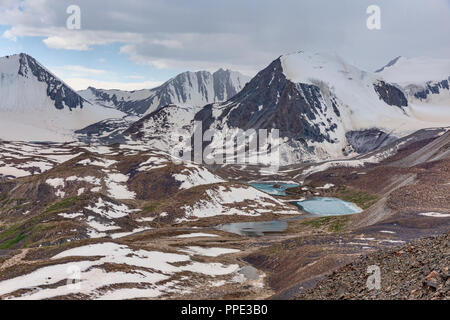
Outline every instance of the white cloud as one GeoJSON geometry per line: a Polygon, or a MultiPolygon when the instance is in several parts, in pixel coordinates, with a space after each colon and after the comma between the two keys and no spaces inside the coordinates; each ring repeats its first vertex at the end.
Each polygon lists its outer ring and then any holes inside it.
{"type": "Polygon", "coordinates": [[[75,65],[67,65],[65,66],[52,68],[52,69],[62,71],[68,71],[82,73],[87,74],[98,75],[102,75],[106,73],[107,73],[107,71],[102,69],[98,69],[83,67],[85,66],[75,65]]]}
{"type": "Polygon", "coordinates": [[[51,36],[46,39],[42,40],[49,48],[58,49],[72,50],[81,51],[85,51],[89,50],[89,47],[87,43],[82,43],[74,41],[71,39],[66,38],[57,36],[51,36]]]}
{"type": "Polygon", "coordinates": [[[67,30],[63,28],[62,29],[53,31],[58,35],[51,35],[42,41],[50,48],[69,50],[86,51],[91,49],[94,45],[105,45],[120,42],[125,43],[138,41],[141,37],[141,35],[132,33],[118,33],[106,31],[95,31],[73,30],[67,30]]]}
{"type": "Polygon", "coordinates": [[[136,80],[141,80],[146,78],[144,76],[136,75],[128,75],[130,76],[126,76],[126,78],[136,80]]]}
{"type": "Polygon", "coordinates": [[[6,30],[3,34],[2,37],[3,37],[12,41],[17,42],[17,38],[10,30],[6,30]]]}
{"type": "MultiPolygon", "coordinates": [[[[64,66],[58,66],[49,68],[55,75],[67,83],[71,87],[76,90],[83,90],[89,87],[89,86],[101,89],[117,89],[130,91],[144,89],[150,89],[158,86],[162,84],[162,82],[149,80],[145,81],[117,81],[103,80],[106,79],[119,79],[119,77],[116,73],[101,69],[90,68],[79,65],[66,65],[64,66]],[[98,79],[93,79],[92,77],[96,78],[98,79]]],[[[146,77],[138,75],[130,75],[122,77],[131,80],[142,80],[146,77]]]]}
{"type": "Polygon", "coordinates": [[[67,16],[66,9],[74,1],[70,0],[0,0],[0,24],[12,26],[2,35],[12,40],[25,36],[35,36],[44,37],[44,43],[52,49],[87,51],[101,45],[120,43],[122,52],[138,63],[173,69],[216,69],[220,67],[229,67],[248,74],[259,70],[283,53],[301,50],[335,52],[355,64],[368,69],[378,68],[397,55],[417,56],[426,55],[441,57],[450,56],[450,43],[444,40],[450,31],[450,8],[447,0],[432,0],[424,4],[424,0],[378,0],[376,4],[381,7],[382,29],[375,32],[366,29],[366,8],[372,4],[373,0],[342,0],[338,1],[322,0],[285,0],[281,1],[263,0],[253,1],[231,0],[216,2],[209,0],[183,1],[123,1],[115,0],[107,1],[77,0],[82,16],[82,30],[69,30],[65,28],[67,16]]]}
{"type": "MultiPolygon", "coordinates": [[[[191,57],[184,59],[180,57],[172,57],[169,55],[164,55],[160,56],[156,55],[142,53],[143,47],[145,47],[147,43],[141,43],[139,44],[127,45],[120,47],[120,53],[125,54],[130,57],[131,60],[138,64],[152,66],[161,69],[173,69],[191,71],[205,70],[208,71],[213,72],[220,68],[235,70],[249,76],[255,75],[260,69],[251,63],[240,63],[238,59],[234,60],[225,58],[220,62],[215,60],[211,61],[200,56],[196,59],[195,57],[191,57]]],[[[263,63],[258,67],[263,67],[270,62],[273,56],[261,52],[256,54],[255,55],[255,61],[259,59],[263,63]]]]}
{"type": "Polygon", "coordinates": [[[64,81],[71,87],[76,90],[83,90],[88,88],[89,86],[97,88],[106,89],[117,89],[129,91],[154,88],[162,84],[162,82],[156,81],[131,82],[120,82],[108,81],[94,80],[86,78],[65,78],[64,81]]]}
{"type": "Polygon", "coordinates": [[[156,40],[152,40],[152,44],[161,46],[173,49],[179,49],[183,47],[183,43],[177,40],[171,40],[165,39],[167,40],[154,39],[156,40]]]}

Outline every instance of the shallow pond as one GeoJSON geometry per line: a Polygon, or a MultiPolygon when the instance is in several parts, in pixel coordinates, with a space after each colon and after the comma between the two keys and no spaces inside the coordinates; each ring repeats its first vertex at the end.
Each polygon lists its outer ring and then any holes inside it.
{"type": "Polygon", "coordinates": [[[322,216],[328,216],[345,215],[359,213],[363,211],[363,210],[353,203],[342,200],[335,198],[319,197],[295,203],[299,208],[309,213],[322,216]]]}
{"type": "Polygon", "coordinates": [[[235,223],[225,224],[217,226],[215,229],[244,236],[256,237],[268,235],[273,235],[282,233],[287,230],[289,220],[295,220],[309,218],[316,216],[333,216],[353,214],[362,212],[363,210],[353,203],[336,198],[317,197],[307,200],[293,203],[306,212],[310,213],[310,215],[303,215],[287,218],[281,220],[235,223]]]}
{"type": "Polygon", "coordinates": [[[288,225],[286,221],[278,220],[274,220],[272,221],[254,222],[234,223],[221,225],[216,227],[216,229],[227,232],[237,234],[243,236],[263,236],[268,234],[281,233],[287,229],[288,225]]]}
{"type": "Polygon", "coordinates": [[[288,183],[266,182],[259,182],[257,183],[250,183],[250,185],[259,190],[267,193],[273,195],[282,196],[286,196],[286,192],[285,191],[286,189],[296,187],[300,185],[298,184],[292,183],[288,183]]]}

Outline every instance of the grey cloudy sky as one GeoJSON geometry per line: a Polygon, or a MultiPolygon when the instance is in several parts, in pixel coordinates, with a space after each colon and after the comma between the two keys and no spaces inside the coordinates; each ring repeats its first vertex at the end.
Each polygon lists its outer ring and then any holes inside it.
{"type": "Polygon", "coordinates": [[[222,67],[237,69],[251,75],[282,54],[299,50],[336,53],[348,61],[367,70],[377,69],[398,55],[410,56],[450,57],[450,0],[277,0],[155,0],[147,1],[129,0],[125,1],[61,0],[0,0],[0,24],[5,26],[3,37],[13,41],[28,37],[40,37],[48,49],[74,52],[98,50],[103,46],[110,46],[137,65],[145,65],[157,75],[159,70],[212,70],[222,67]],[[82,29],[75,32],[66,28],[66,7],[71,4],[79,4],[82,14],[82,29]],[[368,30],[366,26],[366,8],[373,3],[381,8],[381,30],[368,30]]]}

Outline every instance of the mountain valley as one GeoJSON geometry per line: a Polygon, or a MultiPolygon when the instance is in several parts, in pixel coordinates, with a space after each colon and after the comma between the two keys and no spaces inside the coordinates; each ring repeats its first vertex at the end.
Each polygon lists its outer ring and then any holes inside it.
{"type": "MultiPolygon", "coordinates": [[[[251,79],[237,72],[221,69],[216,72],[186,72],[153,89],[130,92],[91,88],[77,93],[28,55],[22,54],[0,59],[0,120],[5,123],[0,132],[0,299],[358,299],[448,299],[450,295],[447,260],[450,219],[450,112],[449,96],[450,65],[447,61],[397,58],[375,73],[362,70],[333,55],[301,52],[280,56],[251,79]],[[203,131],[224,132],[234,138],[239,130],[279,130],[280,154],[276,169],[266,163],[202,163],[174,156],[174,151],[181,143],[194,137],[194,121],[202,122],[203,131]],[[338,199],[345,208],[357,206],[357,212],[326,214],[307,211],[304,201],[338,199]],[[369,265],[380,265],[383,289],[372,291],[365,287],[369,265]],[[399,261],[417,261],[403,267],[399,261]],[[340,285],[350,278],[355,279],[347,286],[340,285]],[[392,272],[396,273],[403,282],[394,280],[392,272]],[[420,280],[413,280],[409,274],[420,275],[420,280]]],[[[202,145],[202,151],[221,143],[220,136],[202,145]]]]}

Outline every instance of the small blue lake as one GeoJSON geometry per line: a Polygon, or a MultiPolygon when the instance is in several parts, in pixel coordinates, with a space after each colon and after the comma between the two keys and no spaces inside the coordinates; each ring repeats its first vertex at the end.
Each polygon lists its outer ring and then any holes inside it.
{"type": "Polygon", "coordinates": [[[300,184],[288,183],[265,182],[261,182],[259,183],[250,183],[250,185],[259,190],[267,193],[271,195],[284,196],[286,196],[286,189],[296,187],[300,186],[298,185],[300,184]]]}
{"type": "Polygon", "coordinates": [[[309,213],[318,215],[323,216],[346,215],[351,214],[361,213],[363,210],[353,203],[341,200],[336,198],[319,197],[295,203],[299,208],[309,213]]]}
{"type": "MultiPolygon", "coordinates": [[[[279,220],[236,223],[232,223],[220,225],[214,228],[219,230],[244,236],[252,237],[256,237],[279,234],[284,232],[288,227],[288,221],[293,220],[309,218],[316,216],[335,216],[361,213],[363,210],[353,203],[336,198],[324,197],[318,197],[302,201],[292,202],[291,203],[296,205],[302,210],[311,214],[312,215],[302,215],[279,220]]],[[[260,190],[271,194],[280,195],[285,195],[284,191],[288,188],[294,187],[297,185],[291,184],[278,184],[283,188],[273,188],[274,184],[266,183],[256,183],[251,185],[260,190]]]]}

